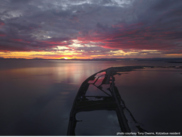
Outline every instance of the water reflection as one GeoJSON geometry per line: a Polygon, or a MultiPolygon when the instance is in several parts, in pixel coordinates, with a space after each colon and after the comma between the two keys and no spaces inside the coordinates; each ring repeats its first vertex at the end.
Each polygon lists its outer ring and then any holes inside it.
{"type": "Polygon", "coordinates": [[[99,110],[98,111],[82,112],[78,113],[76,116],[77,119],[82,120],[81,122],[78,122],[75,130],[75,134],[78,135],[116,135],[117,132],[121,130],[120,129],[118,120],[117,115],[115,111],[99,110]]]}
{"type": "MultiPolygon", "coordinates": [[[[110,61],[92,61],[88,62],[80,61],[81,62],[73,61],[33,60],[0,60],[0,129],[0,135],[66,135],[69,119],[69,115],[75,97],[80,86],[85,79],[96,72],[110,67],[123,66],[129,66],[146,64],[149,65],[155,64],[156,65],[166,65],[166,62],[153,62],[121,61],[114,62],[110,61]]],[[[181,109],[179,109],[179,104],[181,104],[182,97],[181,93],[181,80],[182,76],[180,70],[178,69],[168,71],[152,70],[143,70],[132,71],[125,74],[126,72],[114,76],[116,80],[115,83],[126,105],[138,121],[145,125],[146,129],[157,130],[170,129],[174,131],[179,129],[182,125],[179,119],[182,114],[181,109]],[[168,117],[172,117],[167,122],[166,120],[168,117]],[[171,128],[170,124],[173,125],[171,128]]],[[[106,117],[115,117],[113,111],[109,111],[103,120],[108,118],[106,117]]],[[[104,77],[100,77],[95,85],[98,86],[102,83],[104,77]]],[[[89,114],[84,113],[80,115],[77,115],[79,119],[83,115],[85,115],[86,120],[89,114]]],[[[108,85],[103,85],[102,89],[107,92],[108,85]]],[[[106,111],[99,111],[93,115],[96,115],[102,113],[106,113],[106,111]]],[[[99,91],[100,96],[105,96],[105,93],[99,91]]],[[[91,92],[90,96],[97,93],[99,92],[91,92]]],[[[96,87],[94,87],[89,91],[95,91],[96,87]]],[[[79,131],[78,134],[84,134],[83,132],[79,131]]],[[[116,124],[112,126],[116,128],[116,124]]],[[[97,133],[100,135],[103,133],[97,133]]]]}
{"type": "Polygon", "coordinates": [[[138,121],[144,125],[146,129],[149,129],[150,131],[167,132],[181,132],[181,125],[182,127],[181,118],[182,112],[179,106],[182,104],[182,83],[181,85],[182,77],[180,74],[182,71],[181,69],[173,69],[167,68],[169,69],[161,68],[155,68],[151,69],[148,69],[133,71],[129,74],[133,77],[127,76],[129,75],[116,76],[116,86],[118,87],[119,91],[128,107],[138,121]]]}

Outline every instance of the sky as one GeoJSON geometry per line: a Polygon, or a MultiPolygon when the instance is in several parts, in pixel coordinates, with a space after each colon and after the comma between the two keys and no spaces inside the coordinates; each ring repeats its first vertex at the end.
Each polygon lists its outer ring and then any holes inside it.
{"type": "Polygon", "coordinates": [[[34,58],[53,59],[59,59],[63,58],[68,59],[84,59],[107,58],[176,58],[182,57],[182,0],[0,0],[0,58],[21,58],[30,59],[34,58]]]}

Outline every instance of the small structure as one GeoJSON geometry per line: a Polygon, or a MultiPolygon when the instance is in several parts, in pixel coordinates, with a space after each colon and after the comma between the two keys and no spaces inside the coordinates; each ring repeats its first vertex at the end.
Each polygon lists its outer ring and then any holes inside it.
{"type": "Polygon", "coordinates": [[[116,87],[114,82],[115,80],[114,75],[119,74],[118,72],[127,72],[132,71],[136,69],[141,69],[146,68],[143,66],[132,66],[128,67],[112,67],[101,71],[94,74],[84,81],[81,86],[78,92],[74,101],[70,115],[69,123],[67,133],[67,135],[75,135],[75,130],[77,122],[81,122],[81,120],[77,120],[75,115],[79,112],[87,111],[102,110],[112,110],[116,111],[118,119],[120,126],[121,132],[135,132],[139,131],[142,132],[147,131],[140,127],[142,126],[135,120],[135,119],[131,113],[127,108],[118,91],[117,87],[116,87]],[[88,89],[91,84],[93,85],[107,95],[105,96],[96,96],[98,95],[92,96],[87,96],[86,93],[88,89]],[[108,85],[107,91],[103,89],[102,85],[108,85]],[[103,77],[102,78],[99,85],[98,86],[98,82],[101,77],[103,77]]]}

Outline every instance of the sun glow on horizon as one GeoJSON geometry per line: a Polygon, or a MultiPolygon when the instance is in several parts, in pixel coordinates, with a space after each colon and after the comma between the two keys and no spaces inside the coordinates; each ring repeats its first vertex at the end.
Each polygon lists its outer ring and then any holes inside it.
{"type": "Polygon", "coordinates": [[[75,50],[66,50],[68,49],[61,51],[25,51],[17,52],[19,51],[5,52],[0,52],[0,58],[14,58],[19,59],[17,58],[28,59],[63,59],[67,60],[72,59],[86,59],[105,58],[137,58],[156,57],[173,57],[171,58],[178,57],[182,57],[182,54],[161,54],[163,53],[159,50],[131,50],[127,51],[119,50],[112,50],[112,49],[107,52],[103,52],[103,53],[98,50],[94,50],[92,47],[88,52],[88,50],[76,49],[75,47],[75,50]]]}

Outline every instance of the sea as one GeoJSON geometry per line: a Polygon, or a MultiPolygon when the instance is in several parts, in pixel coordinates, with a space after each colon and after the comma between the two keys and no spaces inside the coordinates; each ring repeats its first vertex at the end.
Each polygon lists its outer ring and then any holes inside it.
{"type": "MultiPolygon", "coordinates": [[[[182,63],[170,63],[165,60],[129,60],[107,61],[59,60],[15,60],[1,59],[0,62],[0,135],[66,135],[69,121],[69,117],[72,106],[77,93],[81,85],[87,78],[95,73],[108,68],[113,67],[138,66],[182,66],[182,63]]],[[[126,106],[131,112],[137,121],[145,129],[150,132],[178,132],[182,133],[182,110],[181,106],[182,102],[182,69],[170,68],[148,68],[144,69],[139,69],[115,76],[115,83],[126,106]]],[[[99,110],[98,111],[86,112],[81,112],[76,115],[76,118],[83,121],[77,123],[75,131],[76,135],[116,135],[120,130],[119,123],[115,111],[99,110]]]]}

